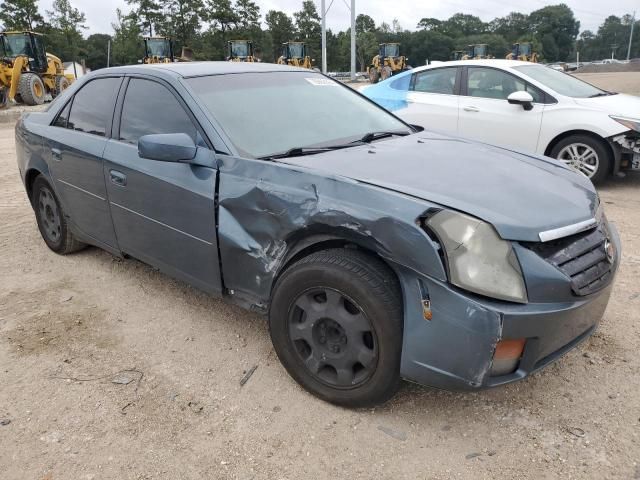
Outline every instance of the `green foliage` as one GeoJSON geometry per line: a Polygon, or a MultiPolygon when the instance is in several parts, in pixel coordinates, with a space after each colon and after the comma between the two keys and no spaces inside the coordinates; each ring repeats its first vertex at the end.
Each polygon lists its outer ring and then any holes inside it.
{"type": "Polygon", "coordinates": [[[0,23],[3,27],[2,30],[14,31],[27,30],[34,30],[43,24],[44,20],[42,16],[39,12],[36,0],[6,0],[0,3],[0,23]]]}
{"type": "Polygon", "coordinates": [[[156,0],[126,0],[128,5],[133,6],[132,14],[135,16],[142,32],[146,35],[153,36],[158,24],[162,18],[162,5],[160,1],[156,0]]]}

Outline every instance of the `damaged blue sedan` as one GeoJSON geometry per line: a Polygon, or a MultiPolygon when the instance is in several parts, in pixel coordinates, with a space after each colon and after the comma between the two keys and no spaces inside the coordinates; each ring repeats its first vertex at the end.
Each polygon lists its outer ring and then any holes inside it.
{"type": "Polygon", "coordinates": [[[288,373],[307,390],[329,402],[352,407],[377,404],[391,397],[403,379],[450,390],[477,390],[519,380],[559,358],[594,333],[606,308],[620,259],[620,241],[614,226],[609,224],[591,181],[553,160],[424,131],[407,124],[349,88],[315,72],[276,65],[214,62],[135,66],[100,70],[81,79],[57,98],[45,112],[26,114],[15,127],[19,168],[45,244],[56,253],[69,254],[91,244],[119,256],[134,257],[200,289],[268,316],[273,346],[288,373]]]}

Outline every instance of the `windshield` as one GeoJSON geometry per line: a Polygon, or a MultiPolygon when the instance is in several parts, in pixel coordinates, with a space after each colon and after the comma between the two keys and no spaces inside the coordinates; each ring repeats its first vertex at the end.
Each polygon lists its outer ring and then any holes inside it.
{"type": "Polygon", "coordinates": [[[475,56],[486,56],[487,48],[487,46],[485,45],[477,45],[473,47],[473,48],[475,56]]]}
{"type": "Polygon", "coordinates": [[[360,139],[369,132],[392,131],[407,133],[411,132],[409,127],[382,109],[341,84],[316,73],[280,72],[220,75],[187,79],[201,102],[217,120],[232,142],[242,155],[255,158],[269,156],[285,152],[293,148],[333,146],[360,139]]]}
{"type": "Polygon", "coordinates": [[[31,53],[29,38],[27,35],[19,34],[14,35],[5,35],[5,42],[6,56],[10,57],[14,57],[20,55],[24,55],[31,56],[30,51],[31,53]]]}
{"type": "Polygon", "coordinates": [[[231,56],[234,57],[248,57],[249,55],[249,51],[248,44],[244,42],[232,42],[231,45],[231,56]]]}
{"type": "Polygon", "coordinates": [[[290,58],[302,58],[304,55],[304,48],[303,44],[289,44],[289,54],[290,58]]]}
{"type": "Polygon", "coordinates": [[[607,92],[572,76],[545,66],[544,65],[530,65],[514,67],[514,69],[545,85],[559,94],[570,97],[577,98],[586,98],[608,93],[607,92]]]}
{"type": "Polygon", "coordinates": [[[395,57],[399,56],[399,45],[395,44],[387,44],[385,47],[385,56],[388,57],[395,57]]]}
{"type": "Polygon", "coordinates": [[[148,50],[147,55],[151,57],[170,57],[169,41],[164,39],[152,39],[147,41],[147,48],[148,50]]]}

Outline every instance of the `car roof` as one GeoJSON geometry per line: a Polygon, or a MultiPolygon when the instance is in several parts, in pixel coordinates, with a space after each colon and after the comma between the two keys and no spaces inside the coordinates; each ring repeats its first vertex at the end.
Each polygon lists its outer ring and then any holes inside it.
{"type": "Polygon", "coordinates": [[[536,65],[532,63],[523,61],[500,59],[480,59],[478,60],[468,60],[448,61],[415,68],[414,70],[421,70],[429,68],[433,68],[449,66],[484,66],[495,67],[505,69],[521,66],[536,65]]]}
{"type": "Polygon", "coordinates": [[[309,72],[309,69],[305,69],[276,64],[257,62],[204,61],[202,62],[185,62],[165,63],[138,65],[124,66],[98,70],[101,74],[108,73],[131,73],[164,74],[175,77],[181,77],[185,78],[202,76],[247,73],[284,72],[309,72]]]}

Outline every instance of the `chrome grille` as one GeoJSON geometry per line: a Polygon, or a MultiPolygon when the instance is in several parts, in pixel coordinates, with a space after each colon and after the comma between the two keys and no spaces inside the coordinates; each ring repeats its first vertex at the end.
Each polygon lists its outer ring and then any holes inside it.
{"type": "Polygon", "coordinates": [[[609,233],[604,218],[597,227],[585,232],[549,242],[530,244],[526,246],[534,251],[570,278],[573,291],[576,295],[582,296],[591,294],[603,288],[609,283],[612,273],[613,260],[607,256],[606,245],[609,240],[609,233]]]}

